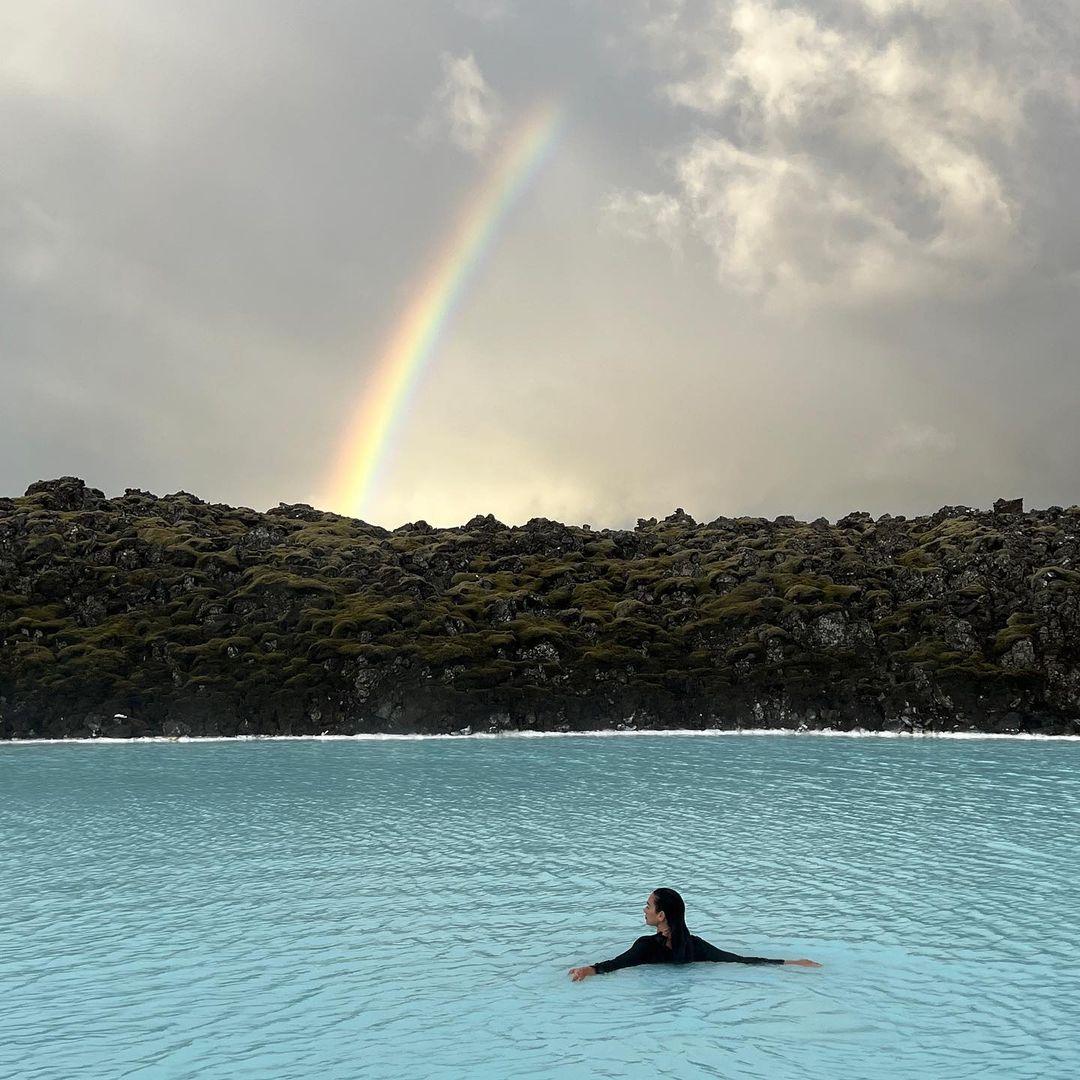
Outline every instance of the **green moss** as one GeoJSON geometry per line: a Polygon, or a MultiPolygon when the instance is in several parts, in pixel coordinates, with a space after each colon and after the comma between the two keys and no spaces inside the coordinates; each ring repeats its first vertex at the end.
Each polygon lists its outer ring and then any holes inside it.
{"type": "Polygon", "coordinates": [[[543,594],[543,601],[546,606],[550,608],[557,608],[570,606],[570,601],[572,590],[568,587],[559,587],[550,590],[543,594]]]}
{"type": "Polygon", "coordinates": [[[392,660],[398,653],[396,649],[382,644],[337,640],[317,640],[306,647],[305,656],[314,663],[320,663],[329,660],[339,660],[359,658],[376,665],[392,660]]]}
{"type": "Polygon", "coordinates": [[[966,660],[968,654],[952,649],[940,640],[934,639],[930,639],[921,641],[899,654],[903,659],[914,663],[948,664],[966,660]]]}
{"type": "Polygon", "coordinates": [[[104,675],[112,671],[123,670],[126,664],[126,658],[120,650],[111,648],[92,647],[81,642],[57,650],[57,660],[61,662],[70,670],[91,670],[98,675],[104,675]]]}
{"type": "Polygon", "coordinates": [[[153,634],[148,641],[163,641],[168,643],[185,644],[201,643],[206,635],[204,628],[198,625],[172,624],[167,625],[159,632],[153,634]]]}
{"type": "Polygon", "coordinates": [[[590,559],[599,559],[608,558],[615,553],[617,549],[614,541],[608,538],[584,545],[584,552],[585,556],[590,559]]]}
{"type": "Polygon", "coordinates": [[[317,683],[319,677],[318,673],[305,671],[286,678],[282,685],[284,689],[296,690],[311,686],[317,683]]]}
{"type": "Polygon", "coordinates": [[[508,685],[512,683],[517,672],[527,666],[506,660],[494,660],[487,663],[468,667],[463,671],[454,674],[454,685],[460,689],[478,688],[486,688],[508,685]]]}
{"type": "Polygon", "coordinates": [[[50,666],[56,663],[57,658],[51,650],[36,642],[30,641],[15,641],[11,647],[13,651],[17,667],[23,670],[32,670],[50,666]]]}
{"type": "Polygon", "coordinates": [[[337,542],[350,543],[368,539],[355,520],[350,518],[332,519],[328,518],[309,522],[281,519],[293,526],[293,536],[305,543],[317,541],[327,543],[337,542]]]}
{"type": "Polygon", "coordinates": [[[442,640],[426,640],[413,646],[416,655],[422,662],[436,667],[460,664],[474,664],[497,656],[501,649],[512,647],[515,641],[514,635],[507,633],[487,633],[480,632],[460,635],[442,640]]]}
{"type": "Polygon", "coordinates": [[[579,611],[578,622],[582,625],[591,624],[599,627],[611,622],[611,617],[609,611],[605,610],[588,609],[579,611]]]}
{"type": "Polygon", "coordinates": [[[663,579],[655,584],[652,590],[655,597],[660,599],[676,591],[683,592],[695,595],[708,591],[710,587],[707,579],[698,579],[686,577],[672,577],[663,579]]]}
{"type": "MultiPolygon", "coordinates": [[[[158,519],[152,519],[146,525],[137,525],[135,532],[136,537],[146,543],[159,547],[166,547],[186,542],[190,539],[190,534],[186,531],[163,523],[158,519]]],[[[122,539],[117,543],[124,543],[122,539]]]]}
{"type": "Polygon", "coordinates": [[[960,679],[965,681],[972,678],[982,681],[999,680],[1004,674],[1000,668],[995,665],[970,658],[966,658],[959,662],[943,664],[937,671],[937,677],[943,679],[960,679]]]}
{"type": "Polygon", "coordinates": [[[198,553],[195,564],[200,570],[217,571],[239,570],[240,564],[236,548],[230,548],[223,551],[214,551],[198,553]]]}
{"type": "Polygon", "coordinates": [[[689,631],[697,631],[739,620],[756,617],[784,609],[786,603],[783,599],[768,594],[767,588],[760,582],[748,582],[724,594],[703,601],[695,613],[695,621],[685,629],[689,631]]]}
{"type": "Polygon", "coordinates": [[[614,606],[615,591],[610,582],[602,581],[590,581],[574,587],[571,594],[571,604],[584,609],[607,610],[614,606]]]}
{"type": "Polygon", "coordinates": [[[829,603],[843,603],[858,596],[861,591],[860,587],[829,583],[823,587],[822,591],[823,599],[829,603]]]}
{"type": "Polygon", "coordinates": [[[184,682],[185,687],[204,687],[210,689],[231,689],[233,684],[232,679],[221,673],[201,673],[196,675],[189,675],[185,677],[184,682]]]}
{"type": "Polygon", "coordinates": [[[909,569],[936,567],[936,563],[922,547],[918,547],[908,551],[899,556],[896,561],[902,567],[909,569]]]}
{"type": "Polygon", "coordinates": [[[634,649],[612,643],[603,643],[585,650],[581,654],[581,659],[586,663],[603,667],[624,666],[636,666],[642,663],[642,655],[634,649]]]}
{"type": "Polygon", "coordinates": [[[29,617],[24,614],[10,623],[7,628],[10,633],[18,633],[24,631],[31,633],[38,631],[47,636],[63,631],[73,625],[69,620],[64,618],[52,619],[36,619],[29,617]]]}
{"type": "Polygon", "coordinates": [[[750,641],[741,643],[726,651],[724,655],[726,660],[733,663],[743,659],[750,659],[762,655],[762,646],[760,642],[754,641],[750,641]]]}
{"type": "Polygon", "coordinates": [[[60,620],[66,617],[67,609],[65,605],[58,603],[51,603],[25,607],[19,606],[19,618],[39,622],[46,622],[60,620]]]}
{"type": "Polygon", "coordinates": [[[755,581],[749,581],[716,596],[703,605],[703,610],[718,610],[728,606],[735,605],[762,598],[771,592],[765,584],[755,581]]]}
{"type": "Polygon", "coordinates": [[[663,580],[665,574],[650,566],[633,570],[627,573],[625,580],[626,586],[631,589],[643,588],[652,589],[659,581],[663,580]]]}
{"type": "Polygon", "coordinates": [[[217,640],[222,651],[227,651],[230,647],[241,652],[245,652],[253,648],[255,643],[251,638],[245,635],[235,635],[217,640]]]}
{"type": "Polygon", "coordinates": [[[313,593],[334,593],[333,589],[325,583],[316,579],[301,577],[285,571],[260,567],[245,572],[247,583],[235,591],[237,596],[243,596],[269,589],[277,589],[294,592],[313,593]]]}
{"type": "Polygon", "coordinates": [[[654,623],[639,619],[620,617],[612,621],[609,628],[615,641],[621,644],[627,644],[631,645],[653,640],[661,631],[661,627],[654,623]]]}
{"type": "Polygon", "coordinates": [[[45,532],[34,536],[27,542],[24,552],[27,557],[33,560],[65,550],[68,546],[64,536],[56,532],[45,532]]]}
{"type": "Polygon", "coordinates": [[[522,647],[529,647],[545,642],[562,643],[566,635],[566,628],[559,623],[543,621],[533,621],[522,619],[511,621],[509,626],[518,642],[522,647]]]}
{"type": "Polygon", "coordinates": [[[1036,630],[1034,626],[1026,624],[1014,624],[1002,629],[995,635],[994,646],[995,651],[999,653],[1005,652],[1018,642],[1025,640],[1031,640],[1034,636],[1036,630]]]}
{"type": "Polygon", "coordinates": [[[1080,571],[1072,570],[1060,566],[1053,565],[1040,568],[1028,579],[1032,587],[1046,587],[1056,590],[1065,591],[1080,587],[1080,571]]]}

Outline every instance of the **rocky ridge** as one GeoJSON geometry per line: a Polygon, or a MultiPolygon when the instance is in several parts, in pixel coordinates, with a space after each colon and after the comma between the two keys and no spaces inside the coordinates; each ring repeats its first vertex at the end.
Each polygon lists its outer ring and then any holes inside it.
{"type": "Polygon", "coordinates": [[[739,518],[699,524],[681,510],[626,530],[592,530],[538,518],[514,528],[482,515],[457,528],[435,529],[421,521],[391,531],[306,506],[282,504],[266,513],[204,501],[184,491],[161,497],[134,488],[111,500],[75,477],[33,483],[20,498],[0,498],[0,738],[540,730],[760,728],[1080,734],[1080,506],[1023,511],[1022,500],[999,500],[991,511],[954,506],[917,518],[855,512],[837,521],[739,518]]]}

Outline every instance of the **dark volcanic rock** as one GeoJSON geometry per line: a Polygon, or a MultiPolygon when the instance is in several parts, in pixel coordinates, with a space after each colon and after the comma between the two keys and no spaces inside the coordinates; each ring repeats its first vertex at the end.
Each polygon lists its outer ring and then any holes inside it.
{"type": "Polygon", "coordinates": [[[513,529],[484,514],[457,528],[436,529],[421,521],[390,531],[301,504],[282,504],[267,513],[206,502],[184,491],[160,497],[133,488],[110,500],[75,477],[33,483],[22,498],[0,498],[0,738],[32,737],[543,730],[746,727],[1080,733],[1080,506],[1023,512],[1021,500],[999,500],[992,512],[953,505],[916,519],[854,511],[838,521],[748,517],[699,524],[680,508],[662,520],[641,518],[633,531],[570,527],[541,517],[513,529]]]}
{"type": "Polygon", "coordinates": [[[83,480],[73,477],[64,477],[54,480],[37,482],[30,485],[25,492],[24,498],[32,498],[46,509],[69,511],[88,509],[101,505],[105,500],[103,492],[93,488],[87,488],[83,480]]]}
{"type": "Polygon", "coordinates": [[[323,512],[316,510],[308,504],[287,504],[283,502],[276,507],[267,511],[268,516],[280,516],[295,520],[310,521],[320,521],[324,516],[323,512]]]}

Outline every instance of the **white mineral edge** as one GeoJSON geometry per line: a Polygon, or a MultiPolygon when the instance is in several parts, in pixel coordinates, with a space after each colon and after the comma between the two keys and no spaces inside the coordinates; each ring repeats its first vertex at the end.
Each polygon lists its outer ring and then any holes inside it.
{"type": "Polygon", "coordinates": [[[198,744],[216,742],[278,741],[398,741],[482,739],[600,737],[663,736],[765,736],[861,738],[1039,741],[1080,741],[1080,735],[1047,735],[1032,733],[1007,734],[970,732],[882,732],[862,730],[842,731],[831,729],[801,731],[777,729],[705,730],[681,729],[655,730],[604,730],[565,732],[545,732],[519,731],[495,733],[479,732],[466,735],[451,734],[402,734],[368,733],[349,735],[276,735],[198,736],[161,736],[122,738],[100,737],[57,739],[20,739],[0,740],[0,746],[49,745],[111,745],[169,743],[198,744]]]}

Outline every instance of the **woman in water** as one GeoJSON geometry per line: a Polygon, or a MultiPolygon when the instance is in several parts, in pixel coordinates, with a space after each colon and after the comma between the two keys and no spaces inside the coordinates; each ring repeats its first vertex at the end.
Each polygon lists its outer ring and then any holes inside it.
{"type": "Polygon", "coordinates": [[[696,961],[731,962],[750,964],[773,964],[809,967],[819,967],[823,965],[808,959],[785,960],[741,956],[723,951],[689,932],[685,920],[685,906],[680,894],[671,889],[658,888],[649,896],[644,909],[645,924],[658,928],[656,935],[639,937],[626,952],[608,961],[569,969],[571,981],[579,981],[592,975],[608,973],[625,967],[643,964],[671,963],[680,964],[696,961]]]}

